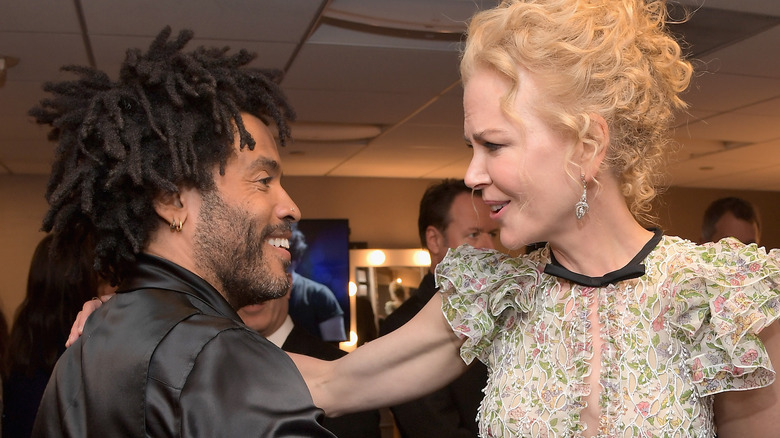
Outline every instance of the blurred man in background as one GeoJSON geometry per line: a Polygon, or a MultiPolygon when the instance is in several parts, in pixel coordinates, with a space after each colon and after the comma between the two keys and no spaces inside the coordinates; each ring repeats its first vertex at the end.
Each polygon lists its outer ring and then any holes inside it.
{"type": "MultiPolygon", "coordinates": [[[[396,330],[419,312],[437,291],[434,279],[435,266],[444,259],[448,249],[468,244],[477,248],[494,249],[499,226],[490,218],[490,210],[482,201],[480,192],[468,188],[462,180],[448,179],[428,188],[421,199],[418,220],[418,230],[421,243],[430,253],[431,265],[415,293],[385,319],[380,326],[380,336],[396,330]]],[[[480,361],[474,361],[470,369],[463,375],[445,388],[414,401],[391,407],[398,428],[403,438],[428,438],[432,437],[471,438],[479,436],[476,420],[478,407],[483,397],[482,390],[487,382],[487,369],[480,361]]]]}
{"type": "Polygon", "coordinates": [[[743,199],[735,197],[725,197],[712,202],[705,211],[702,223],[701,237],[703,242],[716,242],[725,237],[733,237],[746,244],[754,243],[760,244],[760,222],[757,210],[751,203],[743,199]]]}

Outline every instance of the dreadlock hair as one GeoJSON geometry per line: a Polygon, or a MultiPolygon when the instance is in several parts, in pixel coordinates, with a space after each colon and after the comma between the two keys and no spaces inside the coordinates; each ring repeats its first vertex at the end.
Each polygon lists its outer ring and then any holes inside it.
{"type": "Polygon", "coordinates": [[[240,112],[252,114],[268,124],[271,118],[277,127],[280,143],[284,145],[290,134],[288,122],[294,119],[294,114],[277,83],[281,78],[280,71],[253,69],[245,66],[256,57],[244,50],[228,55],[229,48],[199,48],[186,53],[181,50],[193,37],[193,31],[183,30],[171,41],[171,28],[166,26],[154,40],[145,54],[136,48],[128,50],[117,82],[111,81],[105,73],[90,67],[67,66],[62,69],[77,74],[78,80],[45,84],[44,90],[54,95],[29,111],[38,123],[52,125],[48,139],[59,141],[46,194],[50,207],[43,221],[43,230],[65,233],[77,226],[88,229],[95,243],[95,269],[113,284],[118,284],[128,266],[147,244],[151,232],[160,225],[153,203],[161,194],[178,193],[180,186],[206,191],[214,188],[212,173],[218,163],[220,174],[224,174],[227,159],[233,154],[234,135],[239,135],[239,149],[254,148],[255,142],[243,125],[240,112]]]}

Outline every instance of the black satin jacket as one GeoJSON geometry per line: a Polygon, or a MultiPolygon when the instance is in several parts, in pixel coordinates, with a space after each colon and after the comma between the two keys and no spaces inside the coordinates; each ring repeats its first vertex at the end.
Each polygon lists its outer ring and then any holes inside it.
{"type": "Polygon", "coordinates": [[[317,421],[323,412],[315,407],[303,379],[292,361],[283,351],[243,324],[237,314],[214,288],[193,273],[168,261],[149,255],[139,255],[136,270],[123,282],[118,294],[91,315],[79,340],[65,352],[58,362],[44,394],[33,431],[34,437],[332,437],[317,421]]]}

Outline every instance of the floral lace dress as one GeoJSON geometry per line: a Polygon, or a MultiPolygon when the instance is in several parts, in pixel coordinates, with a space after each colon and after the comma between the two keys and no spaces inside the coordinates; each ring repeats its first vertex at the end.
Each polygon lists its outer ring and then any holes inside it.
{"type": "Polygon", "coordinates": [[[460,354],[468,364],[476,357],[488,366],[490,373],[479,415],[481,437],[579,437],[586,430],[579,416],[591,387],[584,382],[594,353],[588,319],[591,300],[597,300],[602,345],[601,352],[599,437],[714,437],[712,394],[763,387],[773,383],[775,373],[757,333],[780,316],[780,250],[767,251],[754,245],[746,246],[731,238],[703,246],[675,237],[662,237],[659,231],[627,267],[596,280],[571,273],[551,259],[549,246],[517,259],[501,253],[464,246],[451,251],[437,269],[437,281],[443,294],[443,311],[455,332],[466,339],[460,354]],[[598,286],[586,285],[591,279],[598,286]]]}

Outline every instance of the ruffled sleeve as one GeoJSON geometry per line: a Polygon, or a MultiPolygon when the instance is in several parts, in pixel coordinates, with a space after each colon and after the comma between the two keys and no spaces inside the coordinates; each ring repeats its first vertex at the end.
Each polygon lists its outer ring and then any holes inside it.
{"type": "Polygon", "coordinates": [[[468,365],[475,358],[480,357],[496,335],[506,327],[512,326],[519,314],[532,311],[534,290],[539,283],[544,265],[525,257],[513,258],[505,254],[492,250],[479,250],[467,245],[454,249],[450,249],[444,260],[436,266],[436,281],[442,295],[444,314],[456,335],[466,339],[461,349],[461,356],[468,365]]]}
{"type": "Polygon", "coordinates": [[[725,391],[754,389],[769,385],[774,381],[775,372],[758,333],[780,317],[780,252],[773,250],[768,253],[762,248],[755,245],[744,245],[735,239],[727,238],[719,242],[702,245],[691,245],[666,267],[671,284],[677,285],[664,289],[673,294],[673,308],[668,315],[669,321],[688,342],[687,362],[700,395],[710,395],[725,391]]]}

